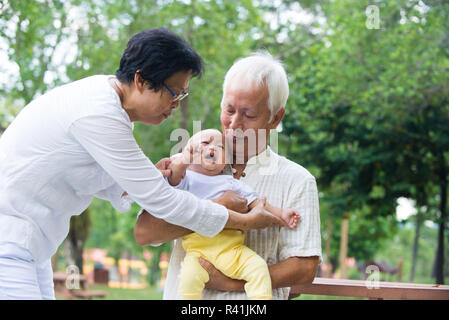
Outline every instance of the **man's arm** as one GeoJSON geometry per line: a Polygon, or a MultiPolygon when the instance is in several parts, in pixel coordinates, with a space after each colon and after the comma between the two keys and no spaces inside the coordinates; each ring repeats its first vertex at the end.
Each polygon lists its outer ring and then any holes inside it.
{"type": "MultiPolygon", "coordinates": [[[[316,255],[311,257],[291,257],[269,267],[269,270],[273,289],[285,287],[292,287],[292,291],[296,285],[312,283],[316,274],[319,262],[319,259],[316,255]],[[297,271],[301,269],[301,273],[297,271]]],[[[206,288],[224,291],[244,291],[245,281],[232,279],[227,277],[214,267],[211,263],[204,259],[200,259],[200,265],[208,271],[210,279],[206,284],[206,288]]]]}
{"type": "Polygon", "coordinates": [[[296,257],[291,257],[269,267],[273,288],[292,287],[296,285],[312,283],[316,275],[319,263],[319,256],[305,257],[298,257],[294,256],[296,257]]]}
{"type": "Polygon", "coordinates": [[[193,232],[186,228],[166,222],[166,221],[155,217],[146,211],[144,210],[138,217],[134,230],[134,235],[137,243],[142,246],[147,245],[158,245],[162,243],[169,242],[180,237],[182,237],[193,232]]]}

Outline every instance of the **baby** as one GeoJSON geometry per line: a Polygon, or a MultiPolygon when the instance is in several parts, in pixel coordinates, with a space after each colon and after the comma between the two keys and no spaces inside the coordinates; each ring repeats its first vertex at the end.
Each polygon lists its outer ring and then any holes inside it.
{"type": "MultiPolygon", "coordinates": [[[[245,280],[245,291],[249,299],[272,299],[272,293],[271,280],[267,264],[259,255],[244,245],[244,234],[241,230],[225,229],[211,239],[193,232],[183,238],[182,243],[186,255],[181,265],[179,291],[181,299],[201,299],[205,283],[209,281],[208,272],[199,264],[199,258],[202,257],[210,262],[224,274],[231,278],[245,280]]],[[[225,174],[226,169],[230,169],[229,165],[225,164],[224,140],[220,131],[213,129],[208,129],[197,133],[191,138],[183,152],[172,157],[170,167],[172,173],[168,180],[171,185],[177,188],[188,191],[203,199],[213,199],[218,197],[228,190],[233,190],[241,196],[247,198],[249,210],[262,202],[252,189],[241,181],[233,178],[232,174],[225,174]]],[[[265,209],[283,220],[288,227],[295,228],[298,222],[299,216],[298,212],[292,209],[279,209],[266,202],[265,209]]]]}

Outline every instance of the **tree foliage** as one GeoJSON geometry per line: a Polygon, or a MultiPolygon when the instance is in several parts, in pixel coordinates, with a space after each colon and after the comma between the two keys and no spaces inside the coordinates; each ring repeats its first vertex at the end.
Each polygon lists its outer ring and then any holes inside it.
{"type": "MultiPolygon", "coordinates": [[[[440,283],[444,257],[444,240],[447,221],[447,184],[449,156],[449,32],[449,6],[446,1],[397,0],[393,1],[364,1],[347,0],[325,1],[306,0],[300,1],[208,1],[204,0],[174,1],[42,0],[38,1],[0,0],[0,49],[8,58],[9,64],[0,66],[7,78],[0,81],[0,131],[6,128],[20,108],[36,96],[59,84],[96,74],[114,74],[128,39],[142,29],[165,26],[186,38],[205,60],[206,71],[201,79],[193,79],[190,84],[189,96],[169,119],[157,128],[136,124],[134,134],[144,152],[155,162],[169,154],[178,137],[169,138],[175,128],[185,128],[192,132],[193,120],[201,121],[202,128],[220,128],[219,118],[223,79],[226,71],[236,59],[263,48],[284,61],[290,84],[290,93],[280,139],[280,151],[291,159],[309,169],[317,178],[320,193],[321,221],[333,220],[332,257],[338,257],[339,224],[345,212],[350,212],[349,254],[361,260],[372,258],[393,236],[397,230],[395,211],[397,197],[403,196],[415,199],[418,207],[427,207],[423,217],[439,223],[437,271],[440,283]],[[379,10],[379,29],[367,27],[367,8],[374,4],[379,10]]],[[[120,215],[107,203],[96,199],[90,207],[92,224],[87,246],[103,246],[118,258],[125,252],[140,255],[142,249],[135,244],[132,232],[138,208],[134,206],[130,213],[120,215]]],[[[158,252],[169,248],[153,249],[158,252]]]]}
{"type": "Polygon", "coordinates": [[[350,250],[349,254],[360,258],[373,255],[381,245],[380,239],[392,234],[395,219],[384,219],[395,214],[396,199],[401,196],[416,198],[423,204],[430,197],[440,196],[442,202],[439,221],[444,234],[447,186],[449,155],[448,49],[446,39],[448,6],[444,4],[427,6],[418,1],[377,2],[380,9],[380,29],[370,29],[365,26],[367,17],[364,9],[371,3],[365,1],[335,1],[327,6],[327,24],[321,38],[300,52],[297,56],[287,58],[299,66],[293,73],[294,94],[284,124],[286,133],[292,138],[289,148],[289,155],[305,165],[316,168],[320,189],[324,194],[322,201],[329,202],[329,215],[337,218],[347,211],[362,221],[366,221],[380,231],[389,225],[391,230],[378,233],[366,232],[361,224],[349,237],[363,243],[357,250],[350,250]],[[442,188],[431,188],[436,185],[442,188]]]}

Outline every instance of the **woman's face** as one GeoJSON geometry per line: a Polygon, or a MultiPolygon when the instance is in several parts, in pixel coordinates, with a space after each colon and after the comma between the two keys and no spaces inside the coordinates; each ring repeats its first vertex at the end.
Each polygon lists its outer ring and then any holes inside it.
{"type": "MultiPolygon", "coordinates": [[[[173,110],[178,107],[180,101],[173,101],[174,99],[173,95],[164,87],[158,92],[148,89],[148,85],[135,80],[134,83],[134,89],[130,96],[128,105],[127,105],[131,121],[137,121],[148,124],[159,125],[164,120],[169,117],[173,110]]],[[[191,75],[191,71],[179,71],[164,81],[165,85],[176,95],[180,94],[187,91],[191,75]]]]}

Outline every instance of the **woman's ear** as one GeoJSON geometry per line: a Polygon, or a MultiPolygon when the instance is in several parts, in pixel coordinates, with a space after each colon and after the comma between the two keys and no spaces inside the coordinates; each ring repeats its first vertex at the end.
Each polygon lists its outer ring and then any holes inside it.
{"type": "Polygon", "coordinates": [[[139,92],[141,93],[144,91],[145,87],[145,81],[142,77],[140,73],[141,70],[140,69],[136,71],[134,77],[134,85],[139,92]]]}

